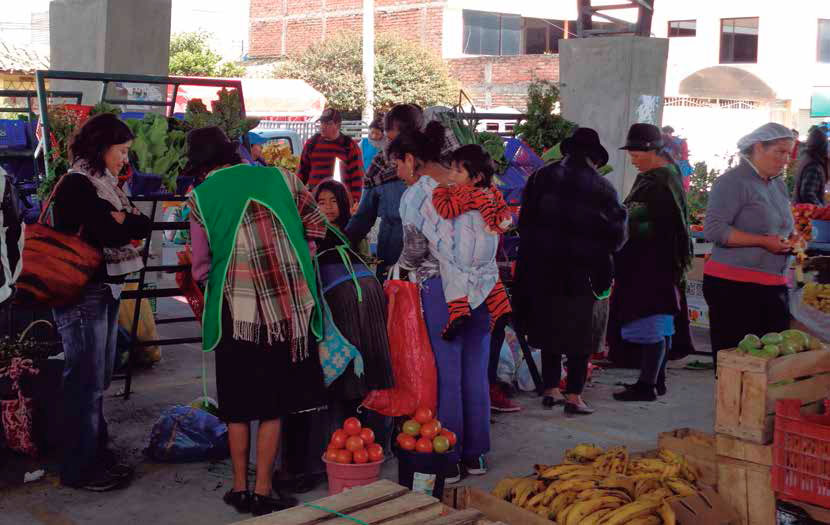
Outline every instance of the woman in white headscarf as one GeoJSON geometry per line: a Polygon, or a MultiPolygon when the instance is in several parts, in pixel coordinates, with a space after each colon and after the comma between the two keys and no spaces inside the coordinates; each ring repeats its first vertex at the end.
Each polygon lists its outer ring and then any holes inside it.
{"type": "Polygon", "coordinates": [[[793,133],[784,126],[769,122],[738,141],[741,159],[739,164],[718,178],[711,190],[704,228],[705,239],[714,243],[712,255],[704,267],[703,292],[709,308],[712,350],[715,361],[719,350],[736,347],[746,334],[762,334],[787,330],[789,323],[788,290],[785,275],[794,227],[787,188],[782,176],[794,145],[793,133]]]}

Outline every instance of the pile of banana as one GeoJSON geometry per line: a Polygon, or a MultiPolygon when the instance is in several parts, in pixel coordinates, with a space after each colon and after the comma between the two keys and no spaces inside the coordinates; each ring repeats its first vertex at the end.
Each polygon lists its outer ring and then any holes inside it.
{"type": "Polygon", "coordinates": [[[507,478],[498,483],[491,494],[553,521],[558,525],[675,525],[676,519],[670,503],[675,499],[697,494],[698,475],[682,456],[665,449],[660,450],[656,458],[630,458],[625,447],[617,447],[606,450],[590,445],[580,445],[567,451],[564,465],[534,465],[536,476],[525,478],[507,478]]]}

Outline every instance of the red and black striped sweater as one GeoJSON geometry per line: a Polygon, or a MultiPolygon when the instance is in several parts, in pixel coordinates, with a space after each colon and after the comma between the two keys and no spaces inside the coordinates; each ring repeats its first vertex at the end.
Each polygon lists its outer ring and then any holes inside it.
{"type": "Polygon", "coordinates": [[[356,142],[348,136],[342,134],[334,141],[325,140],[318,133],[306,142],[301,157],[298,172],[298,176],[311,192],[325,179],[332,178],[336,158],[339,158],[342,164],[341,182],[348,188],[354,203],[360,202],[364,181],[362,154],[356,142]]]}

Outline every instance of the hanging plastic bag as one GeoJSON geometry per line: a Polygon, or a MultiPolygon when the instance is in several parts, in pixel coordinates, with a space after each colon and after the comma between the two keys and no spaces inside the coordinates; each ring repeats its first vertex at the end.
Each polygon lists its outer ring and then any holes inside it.
{"type": "Polygon", "coordinates": [[[500,352],[499,360],[496,373],[498,380],[504,383],[513,385],[512,384],[516,381],[517,369],[512,350],[511,349],[509,344],[506,340],[502,345],[500,352]]]}
{"type": "Polygon", "coordinates": [[[37,456],[38,450],[33,438],[33,424],[34,404],[31,398],[24,397],[20,383],[24,374],[35,375],[39,373],[38,369],[34,368],[32,360],[18,357],[14,357],[6,368],[0,369],[0,378],[5,377],[10,378],[12,390],[16,398],[0,401],[0,415],[4,432],[6,444],[11,450],[33,457],[37,456]]]}
{"type": "Polygon", "coordinates": [[[791,316],[806,327],[808,332],[825,342],[830,342],[830,315],[819,310],[803,302],[804,288],[790,292],[790,306],[791,316]]]}
{"type": "Polygon", "coordinates": [[[419,286],[411,280],[403,282],[400,278],[398,265],[392,269],[392,278],[384,283],[384,289],[388,303],[388,313],[387,330],[395,384],[395,388],[371,391],[363,402],[364,406],[381,414],[394,417],[412,414],[417,408],[424,407],[436,410],[437,402],[437,370],[421,306],[419,286]]]}
{"type": "MultiPolygon", "coordinates": [[[[138,328],[136,336],[140,342],[158,340],[159,338],[156,327],[154,315],[151,308],[150,302],[146,299],[141,299],[138,328]]],[[[119,316],[118,321],[120,326],[131,332],[132,328],[133,318],[135,311],[135,300],[122,300],[119,307],[119,316]]],[[[145,364],[152,364],[161,360],[161,350],[158,345],[150,346],[140,347],[140,352],[136,355],[138,363],[145,364]]],[[[124,290],[134,290],[138,287],[136,283],[128,283],[124,285],[124,290]]]]}
{"type": "MultiPolygon", "coordinates": [[[[530,373],[527,361],[523,359],[517,370],[517,383],[520,390],[528,392],[534,391],[537,389],[530,373]]],[[[531,350],[532,357],[538,370],[541,370],[541,350],[531,350]]]]}
{"type": "Polygon", "coordinates": [[[152,459],[162,462],[189,462],[224,459],[229,456],[228,427],[215,416],[201,409],[180,405],[176,405],[164,411],[154,425],[150,437],[149,445],[145,452],[152,459]]]}

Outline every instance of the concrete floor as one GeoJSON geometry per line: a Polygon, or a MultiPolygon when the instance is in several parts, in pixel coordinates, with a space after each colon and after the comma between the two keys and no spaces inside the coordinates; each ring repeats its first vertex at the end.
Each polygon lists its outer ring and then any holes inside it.
{"type": "MultiPolygon", "coordinates": [[[[133,382],[134,394],[127,402],[115,396],[124,383],[114,384],[104,405],[117,449],[138,464],[136,478],[127,489],[100,494],[62,488],[53,474],[48,474],[42,480],[0,492],[0,525],[151,524],[155,525],[184,524],[216,525],[232,523],[244,519],[221,501],[221,495],[230,487],[230,460],[216,463],[160,464],[148,462],[140,452],[147,444],[150,429],[161,411],[172,404],[189,402],[201,394],[202,355],[197,345],[164,348],[164,360],[153,368],[139,373],[133,382]]],[[[617,403],[610,398],[617,382],[634,380],[636,371],[611,369],[598,373],[584,395],[598,411],[592,416],[576,418],[565,417],[561,410],[546,411],[535,395],[519,394],[516,399],[524,408],[523,412],[493,415],[492,451],[489,455],[490,471],[486,476],[464,479],[463,484],[489,489],[503,477],[530,473],[533,463],[554,463],[560,459],[565,449],[582,442],[603,446],[623,444],[635,452],[655,448],[657,433],[681,427],[690,427],[712,432],[714,417],[714,381],[712,372],[682,370],[682,361],[669,365],[669,394],[655,403],[617,403]]],[[[197,329],[195,324],[165,326],[161,336],[188,336],[197,329]]],[[[181,304],[167,299],[162,306],[166,315],[184,315],[189,311],[181,304]]],[[[214,392],[213,356],[208,353],[206,361],[209,392],[214,392]]],[[[382,477],[397,480],[397,468],[394,460],[384,465],[382,477]]],[[[303,502],[325,497],[325,484],[300,498],[303,502]]],[[[708,350],[707,333],[697,331],[695,338],[699,350],[708,350]]]]}

